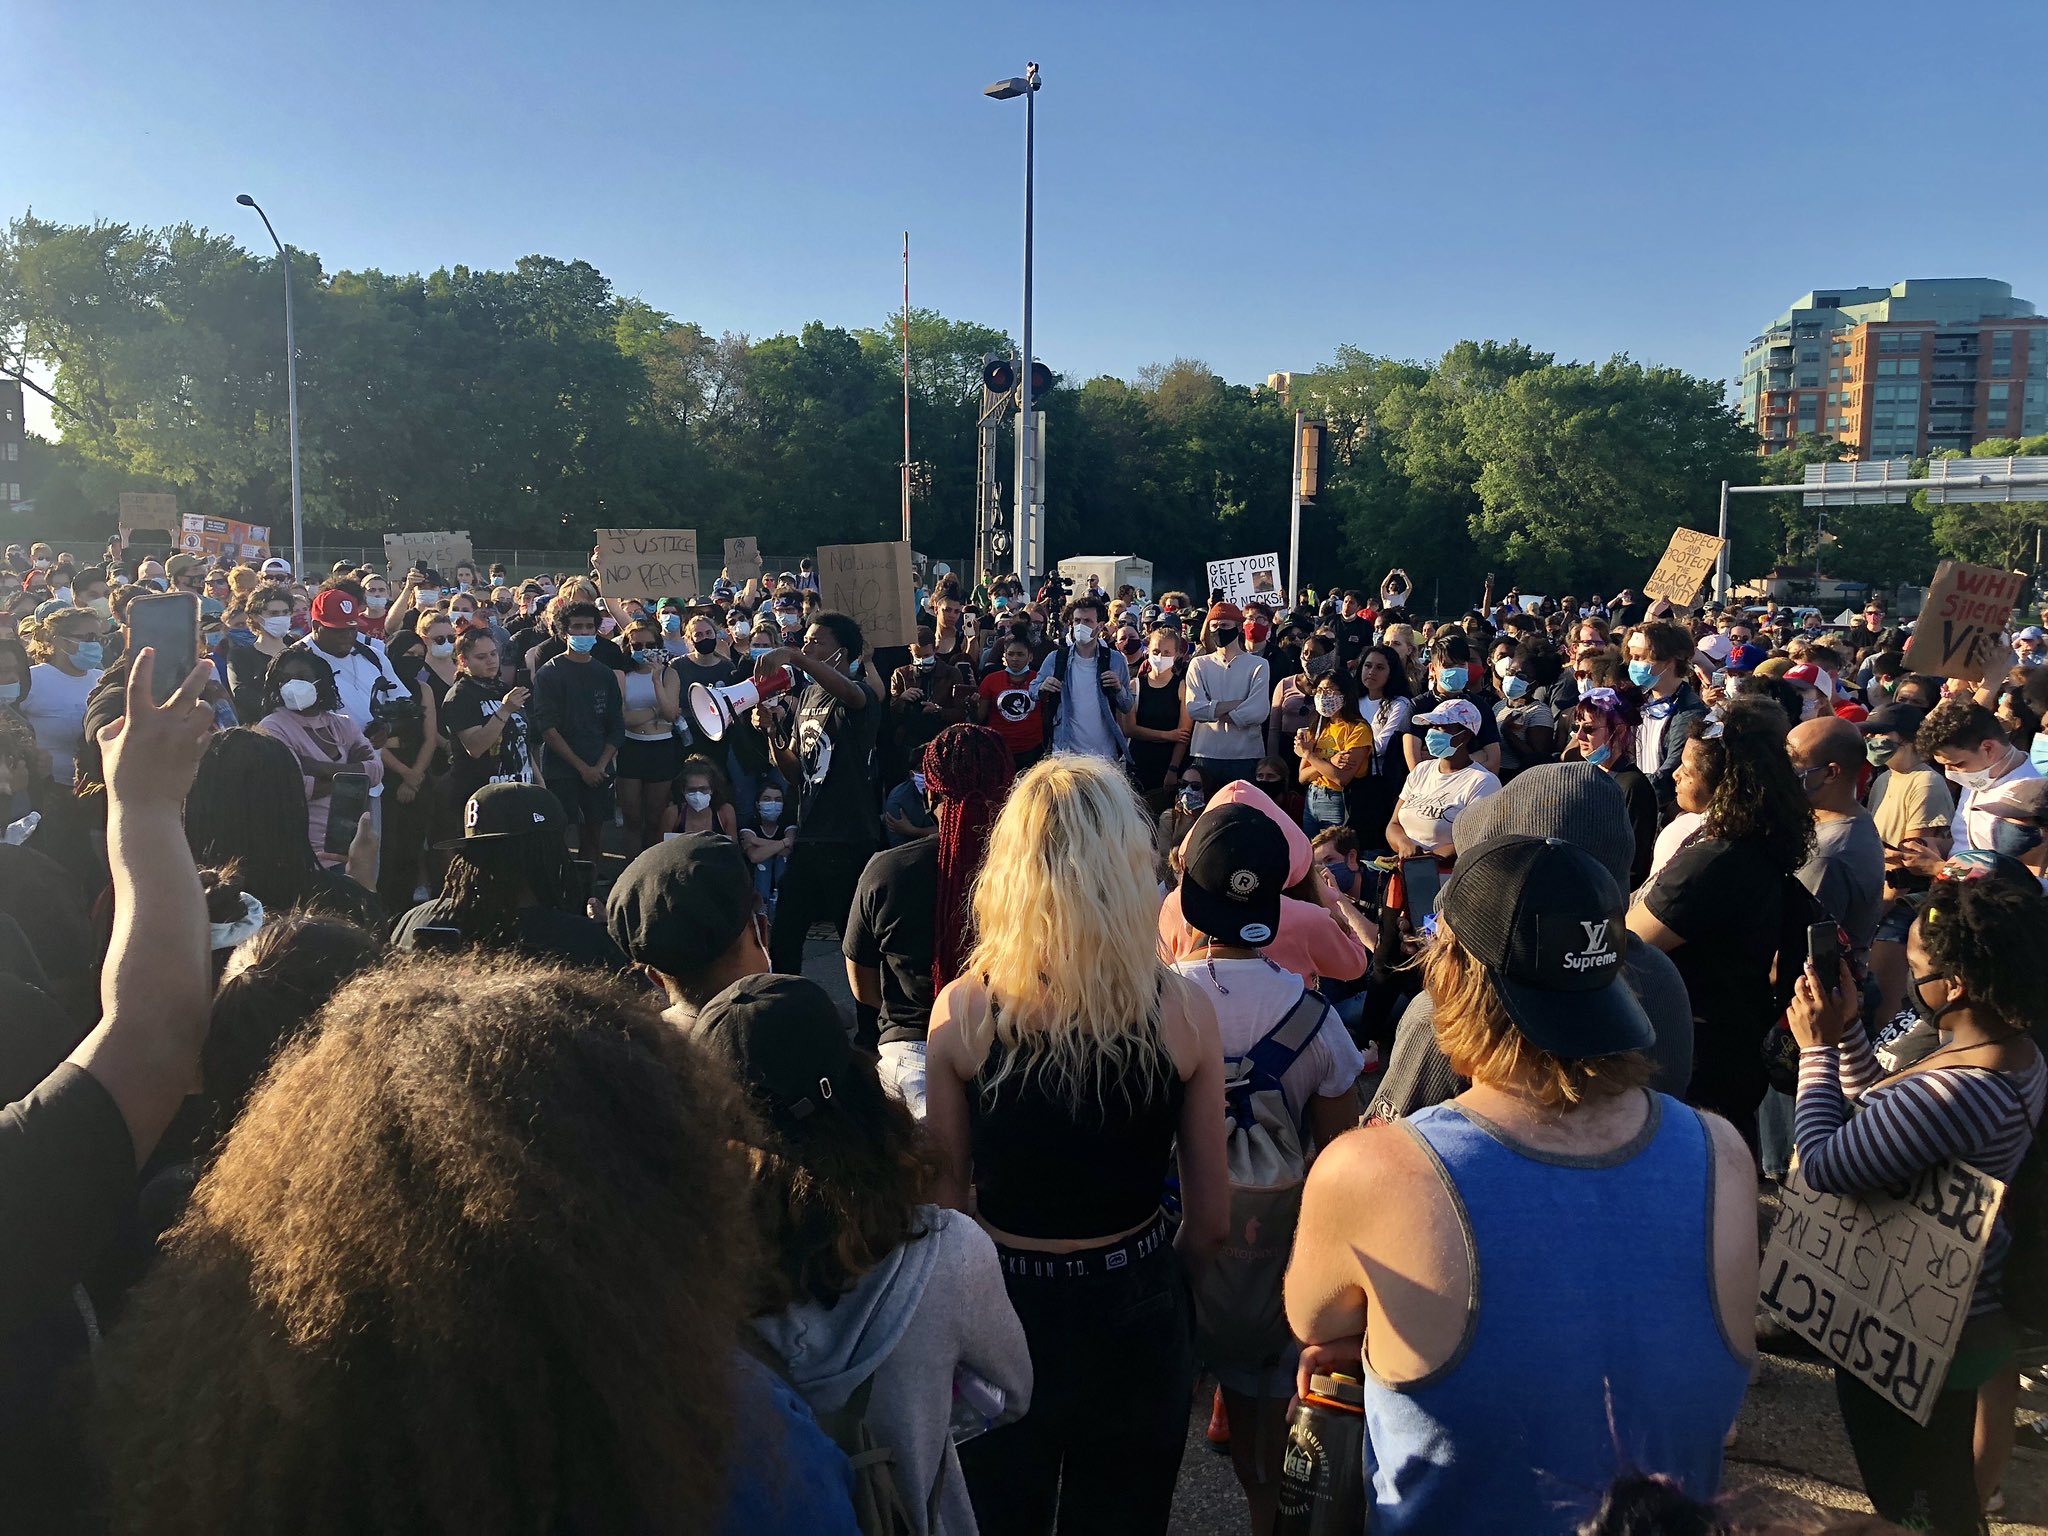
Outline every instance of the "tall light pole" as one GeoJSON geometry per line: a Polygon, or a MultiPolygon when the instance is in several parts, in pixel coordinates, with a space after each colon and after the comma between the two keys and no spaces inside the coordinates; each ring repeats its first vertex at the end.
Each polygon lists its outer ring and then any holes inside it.
{"type": "Polygon", "coordinates": [[[1017,441],[1016,507],[1013,536],[1018,573],[1028,590],[1036,573],[1031,569],[1034,557],[1043,557],[1035,535],[1037,488],[1033,482],[1036,460],[1031,448],[1034,429],[1031,371],[1034,359],[1032,333],[1033,192],[1035,137],[1035,95],[1041,86],[1037,64],[1028,61],[1025,75],[1000,81],[985,88],[984,95],[1001,101],[1021,96],[1026,100],[1026,156],[1024,190],[1024,242],[1022,330],[1018,388],[1020,407],[1017,441]]]}
{"type": "Polygon", "coordinates": [[[285,299],[285,338],[286,342],[292,514],[292,563],[294,576],[303,581],[306,577],[304,562],[302,498],[296,353],[290,261],[288,253],[279,240],[265,212],[249,194],[237,195],[236,202],[257,212],[279,253],[283,267],[285,299]]]}

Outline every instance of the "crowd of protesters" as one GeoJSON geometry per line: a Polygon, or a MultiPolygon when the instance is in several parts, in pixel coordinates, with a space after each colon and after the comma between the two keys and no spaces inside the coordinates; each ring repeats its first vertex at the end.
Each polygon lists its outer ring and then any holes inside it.
{"type": "Polygon", "coordinates": [[[1975,1533],[2003,1499],[2028,1321],[2032,1149],[2048,1079],[2032,1028],[2048,1015],[2048,646],[2024,625],[1976,682],[1914,674],[1882,605],[1836,626],[1771,606],[1677,612],[1634,596],[1489,601],[1451,619],[1418,613],[1405,570],[1373,589],[1232,600],[933,576],[908,646],[876,646],[803,569],[648,601],[607,595],[587,573],[330,571],[121,548],[98,565],[15,545],[0,573],[0,1452],[13,1528],[67,1532],[477,1531],[1018,1532],[1167,1530],[1193,1411],[1229,1455],[1255,1536],[1279,1529],[1289,1401],[1317,1375],[1356,1383],[1370,1529],[1501,1533],[1750,1530],[1713,1506],[1758,1349],[1758,1190],[1798,1172],[1816,1190],[1880,1194],[1952,1159],[2011,1182],[1953,1363],[1925,1426],[1837,1369],[1840,1418],[1877,1514],[1912,1530],[1975,1533]],[[171,691],[131,628],[135,603],[174,590],[198,599],[198,663],[171,691]],[[818,925],[838,939],[850,1006],[801,973],[818,925]],[[762,686],[713,730],[690,700],[753,678],[762,686]]]}

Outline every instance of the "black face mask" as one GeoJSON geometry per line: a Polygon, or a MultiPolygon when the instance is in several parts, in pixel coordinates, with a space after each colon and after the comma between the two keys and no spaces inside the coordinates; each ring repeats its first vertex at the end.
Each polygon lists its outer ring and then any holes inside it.
{"type": "Polygon", "coordinates": [[[717,649],[718,641],[715,637],[708,639],[696,639],[691,642],[695,652],[701,655],[709,655],[717,649]]]}
{"type": "Polygon", "coordinates": [[[1957,996],[1938,1008],[1930,1009],[1922,998],[1921,989],[1924,983],[1946,978],[1939,973],[1931,973],[1927,975],[1910,977],[1908,999],[1914,1013],[1921,1021],[1938,1030],[1942,1018],[1967,1002],[1967,997],[1957,996]]]}
{"type": "Polygon", "coordinates": [[[1234,627],[1225,626],[1211,629],[1209,633],[1212,641],[1217,648],[1225,648],[1239,640],[1239,631],[1234,627]]]}

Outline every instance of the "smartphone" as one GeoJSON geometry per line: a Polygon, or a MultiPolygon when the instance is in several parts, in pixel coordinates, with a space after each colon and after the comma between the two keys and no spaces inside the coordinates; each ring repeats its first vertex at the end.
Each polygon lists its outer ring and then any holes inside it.
{"type": "Polygon", "coordinates": [[[1440,867],[1433,857],[1424,856],[1401,859],[1401,873],[1406,900],[1405,909],[1412,927],[1419,927],[1421,919],[1434,912],[1440,883],[1440,867]]]}
{"type": "Polygon", "coordinates": [[[155,649],[156,658],[152,681],[152,701],[160,707],[169,699],[197,663],[199,651],[199,596],[188,591],[135,599],[126,610],[131,650],[136,653],[146,646],[155,649]]]}
{"type": "Polygon", "coordinates": [[[344,772],[332,776],[328,816],[322,850],[331,854],[347,854],[355,835],[361,818],[368,809],[369,781],[367,774],[356,772],[344,772]]]}
{"type": "Polygon", "coordinates": [[[1832,920],[1809,925],[1807,936],[1807,950],[1809,962],[1822,989],[1831,995],[1837,991],[1841,959],[1840,932],[1839,925],[1832,920]]]}
{"type": "Polygon", "coordinates": [[[414,949],[418,951],[456,951],[465,947],[466,941],[462,931],[456,927],[423,925],[410,930],[414,949]]]}
{"type": "Polygon", "coordinates": [[[567,893],[575,909],[582,910],[594,893],[596,885],[595,871],[592,861],[574,858],[571,862],[573,873],[571,891],[567,893]]]}

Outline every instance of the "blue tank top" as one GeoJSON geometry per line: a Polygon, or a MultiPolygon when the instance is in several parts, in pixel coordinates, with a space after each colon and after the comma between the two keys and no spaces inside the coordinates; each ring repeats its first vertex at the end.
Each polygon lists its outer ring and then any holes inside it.
{"type": "Polygon", "coordinates": [[[1569,1157],[1522,1146],[1497,1127],[1450,1104],[1431,1107],[1403,1122],[1431,1153],[1460,1211],[1474,1270],[1465,1334],[1449,1362],[1426,1378],[1395,1388],[1367,1372],[1365,1468],[1374,1536],[1410,1531],[1568,1536],[1597,1506],[1607,1484],[1624,1471],[1672,1476],[1695,1499],[1712,1499],[1719,1488],[1725,1434],[1738,1413],[1750,1373],[1722,1329],[1712,1284],[1713,1158],[1705,1126],[1693,1111],[1668,1096],[1653,1095],[1646,1125],[1630,1143],[1593,1159],[1569,1157]]]}

